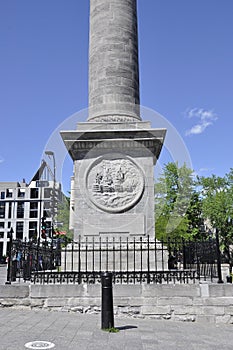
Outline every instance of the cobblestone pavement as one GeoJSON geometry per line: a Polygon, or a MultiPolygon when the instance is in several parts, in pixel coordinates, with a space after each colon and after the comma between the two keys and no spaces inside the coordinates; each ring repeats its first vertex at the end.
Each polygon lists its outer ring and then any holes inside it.
{"type": "Polygon", "coordinates": [[[158,349],[163,350],[174,349],[197,350],[233,349],[233,344],[232,335],[233,325],[222,325],[153,320],[121,318],[115,318],[115,326],[119,328],[119,333],[110,333],[100,329],[100,315],[90,315],[55,311],[33,310],[22,310],[11,308],[0,308],[0,350],[11,350],[26,349],[25,344],[37,341],[44,341],[33,346],[32,349],[49,349],[47,341],[56,345],[52,349],[59,350],[71,349],[76,350],[97,350],[101,349],[110,350],[116,349],[125,350],[154,350],[158,349]]]}

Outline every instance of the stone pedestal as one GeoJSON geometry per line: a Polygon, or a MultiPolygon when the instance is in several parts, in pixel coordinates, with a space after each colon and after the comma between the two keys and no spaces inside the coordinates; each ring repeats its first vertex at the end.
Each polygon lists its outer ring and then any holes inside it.
{"type": "Polygon", "coordinates": [[[166,131],[162,129],[151,129],[148,122],[126,123],[88,123],[79,123],[77,131],[61,131],[63,140],[74,162],[74,175],[71,190],[71,201],[72,219],[71,226],[74,230],[74,238],[81,236],[111,235],[132,236],[154,235],[154,166],[161,150],[166,131]]]}

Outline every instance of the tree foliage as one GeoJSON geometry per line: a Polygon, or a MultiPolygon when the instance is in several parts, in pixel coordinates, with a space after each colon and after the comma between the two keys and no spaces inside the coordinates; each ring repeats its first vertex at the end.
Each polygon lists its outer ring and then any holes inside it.
{"type": "Polygon", "coordinates": [[[213,175],[209,177],[200,177],[194,178],[193,171],[184,165],[180,169],[176,163],[169,163],[164,166],[163,173],[155,185],[155,236],[159,239],[182,237],[187,238],[206,238],[214,235],[217,228],[218,230],[222,247],[228,247],[233,241],[233,169],[223,177],[213,175]]]}
{"type": "Polygon", "coordinates": [[[192,215],[193,211],[190,207],[190,203],[195,203],[197,206],[197,197],[194,196],[194,189],[193,171],[184,164],[183,166],[179,167],[177,163],[167,163],[163,169],[163,175],[160,177],[155,185],[155,223],[156,237],[159,239],[182,237],[186,237],[194,232],[195,225],[192,222],[192,215]]]}
{"type": "Polygon", "coordinates": [[[214,175],[210,177],[202,177],[198,178],[198,182],[201,188],[201,192],[202,200],[203,205],[202,210],[204,218],[209,220],[213,228],[218,229],[220,236],[221,241],[224,246],[228,246],[229,243],[232,242],[233,236],[233,169],[231,169],[230,172],[223,177],[218,177],[214,175]]]}
{"type": "Polygon", "coordinates": [[[55,229],[55,230],[57,233],[58,234],[64,231],[65,235],[63,234],[68,240],[72,240],[73,238],[73,233],[69,228],[70,207],[70,199],[69,197],[65,197],[64,201],[60,204],[58,209],[57,220],[59,224],[55,229]]]}

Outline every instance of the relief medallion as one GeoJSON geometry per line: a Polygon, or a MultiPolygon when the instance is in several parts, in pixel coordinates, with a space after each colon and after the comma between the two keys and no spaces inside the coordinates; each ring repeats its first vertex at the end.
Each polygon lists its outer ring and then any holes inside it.
{"type": "Polygon", "coordinates": [[[114,158],[111,154],[111,158],[103,157],[100,158],[95,161],[88,170],[86,176],[86,190],[91,201],[99,208],[105,211],[114,213],[124,211],[129,209],[138,202],[142,195],[144,188],[144,176],[142,171],[134,161],[127,157],[118,157],[114,158]]]}

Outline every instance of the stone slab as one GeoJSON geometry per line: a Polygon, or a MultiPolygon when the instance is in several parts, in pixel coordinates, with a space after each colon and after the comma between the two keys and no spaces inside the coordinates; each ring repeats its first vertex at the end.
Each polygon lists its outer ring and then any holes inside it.
{"type": "Polygon", "coordinates": [[[200,295],[200,289],[199,285],[190,284],[192,285],[185,284],[181,285],[176,284],[172,284],[166,285],[167,284],[157,285],[146,285],[146,284],[142,286],[142,292],[145,297],[165,297],[163,296],[172,297],[199,297],[200,295]]]}
{"type": "Polygon", "coordinates": [[[29,286],[17,285],[0,285],[0,297],[3,298],[25,298],[29,296],[29,286]]]}
{"type": "MultiPolygon", "coordinates": [[[[59,285],[31,285],[30,288],[30,294],[32,298],[59,298],[84,296],[87,292],[87,285],[61,285],[57,284],[59,285]]],[[[100,286],[96,285],[96,290],[98,290],[100,286]]]]}
{"type": "Polygon", "coordinates": [[[123,235],[129,236],[129,232],[135,236],[137,235],[140,237],[145,230],[145,216],[142,214],[122,214],[114,215],[108,214],[108,215],[105,214],[101,215],[85,215],[85,223],[83,233],[85,236],[106,235],[104,236],[118,235],[125,236],[123,235]]]}

